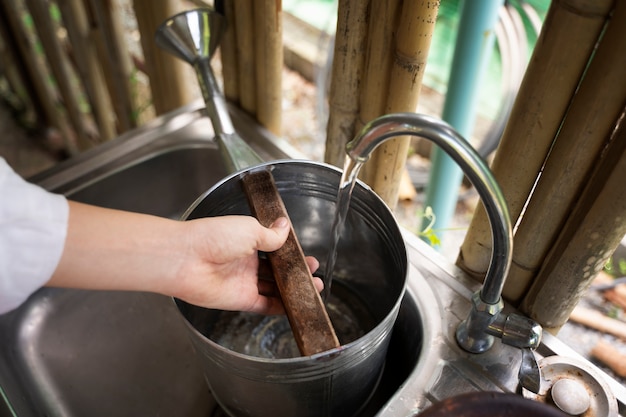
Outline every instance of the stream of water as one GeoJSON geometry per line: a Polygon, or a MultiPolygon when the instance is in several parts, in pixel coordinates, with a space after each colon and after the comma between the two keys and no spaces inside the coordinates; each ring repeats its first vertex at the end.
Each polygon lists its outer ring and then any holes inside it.
{"type": "Polygon", "coordinates": [[[337,248],[349,208],[351,197],[362,163],[357,162],[347,156],[338,190],[335,216],[333,220],[331,231],[331,244],[329,251],[323,278],[324,284],[324,289],[322,293],[322,298],[325,302],[330,295],[334,269],[337,257],[337,248]]]}

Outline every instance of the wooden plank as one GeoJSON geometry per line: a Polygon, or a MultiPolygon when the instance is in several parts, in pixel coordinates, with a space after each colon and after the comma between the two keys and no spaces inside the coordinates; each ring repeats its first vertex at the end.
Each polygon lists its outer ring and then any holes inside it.
{"type": "MultiPolygon", "coordinates": [[[[340,346],[339,342],[322,300],[314,285],[312,276],[306,262],[304,254],[292,225],[289,236],[285,244],[278,250],[268,254],[276,282],[295,338],[300,351],[305,356],[311,355],[332,349],[340,346]]],[[[242,178],[245,191],[253,213],[262,225],[268,227],[279,217],[289,218],[283,202],[277,189],[272,175],[269,170],[259,170],[244,174],[242,178]]]]}

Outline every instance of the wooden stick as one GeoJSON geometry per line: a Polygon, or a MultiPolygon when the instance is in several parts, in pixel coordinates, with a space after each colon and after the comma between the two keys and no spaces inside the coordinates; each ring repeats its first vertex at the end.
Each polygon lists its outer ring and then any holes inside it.
{"type": "Polygon", "coordinates": [[[575,322],[603,333],[609,334],[626,341],[626,323],[622,321],[608,317],[601,312],[578,306],[573,309],[569,318],[575,322]]]}
{"type": "Polygon", "coordinates": [[[600,339],[591,351],[591,355],[606,365],[618,375],[626,378],[626,355],[607,342],[600,339]]]}
{"type": "Polygon", "coordinates": [[[604,298],[619,307],[626,311],[626,284],[622,284],[604,292],[604,298]]]}
{"type": "MultiPolygon", "coordinates": [[[[339,342],[320,296],[313,283],[313,278],[305,260],[305,256],[292,226],[285,244],[278,250],[268,254],[277,285],[297,344],[302,355],[307,356],[329,350],[340,346],[339,342]]],[[[268,227],[279,217],[289,218],[283,202],[279,194],[270,171],[266,170],[259,170],[244,174],[242,180],[249,203],[253,213],[262,225],[268,227]]]]}
{"type": "Polygon", "coordinates": [[[338,4],[338,17],[336,33],[341,35],[335,38],[331,83],[329,95],[329,116],[327,128],[327,135],[324,159],[327,163],[343,168],[346,155],[345,146],[354,136],[356,132],[357,118],[359,110],[359,97],[363,71],[367,34],[367,14],[370,2],[361,0],[340,0],[338,4]]]}
{"type": "MultiPolygon", "coordinates": [[[[513,224],[521,213],[534,185],[535,181],[556,134],[606,21],[611,12],[614,1],[606,0],[592,2],[575,0],[552,2],[529,64],[492,166],[493,171],[506,199],[513,224]]],[[[489,266],[492,248],[490,226],[483,208],[479,204],[463,243],[457,264],[476,279],[482,280],[489,266]]],[[[526,288],[527,283],[517,287],[514,280],[508,279],[504,297],[517,302],[526,288]]]]}

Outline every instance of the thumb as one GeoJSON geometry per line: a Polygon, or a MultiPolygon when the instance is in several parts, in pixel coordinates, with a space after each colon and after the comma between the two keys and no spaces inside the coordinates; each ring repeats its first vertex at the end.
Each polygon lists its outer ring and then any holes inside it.
{"type": "Polygon", "coordinates": [[[277,250],[284,244],[288,237],[290,229],[290,224],[287,218],[283,217],[280,217],[275,220],[269,228],[264,228],[260,236],[258,243],[258,250],[269,252],[277,250]]]}

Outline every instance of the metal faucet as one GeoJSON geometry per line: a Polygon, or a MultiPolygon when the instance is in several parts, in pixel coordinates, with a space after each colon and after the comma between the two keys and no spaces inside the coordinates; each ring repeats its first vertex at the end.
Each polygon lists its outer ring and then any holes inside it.
{"type": "Polygon", "coordinates": [[[502,313],[504,305],[501,295],[512,257],[512,229],[507,206],[502,193],[489,168],[468,142],[448,124],[438,119],[424,115],[409,113],[400,113],[382,116],[367,124],[355,138],[345,146],[349,158],[358,163],[366,162],[375,148],[384,141],[393,137],[407,135],[417,136],[432,141],[450,156],[461,168],[476,189],[484,205],[491,225],[493,245],[491,261],[482,288],[474,294],[471,301],[472,307],[467,318],[461,322],[456,331],[456,338],[459,345],[468,352],[481,353],[490,349],[494,341],[494,337],[500,337],[505,344],[524,349],[535,349],[541,341],[542,329],[540,325],[527,317],[515,314],[506,315],[502,313]]]}

